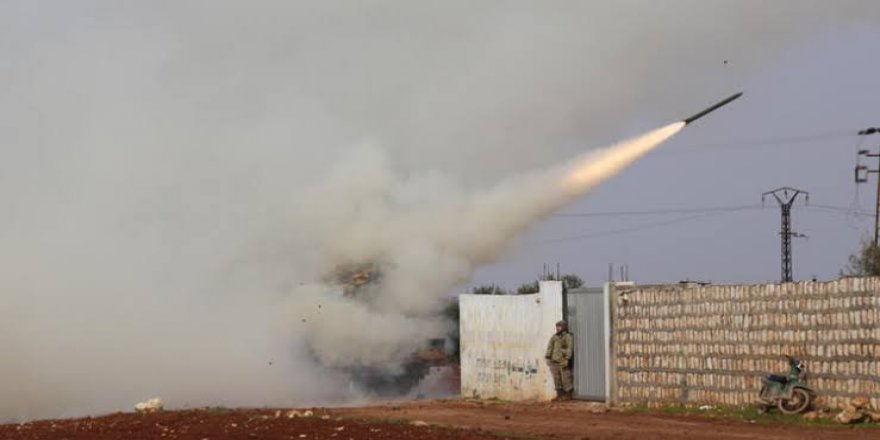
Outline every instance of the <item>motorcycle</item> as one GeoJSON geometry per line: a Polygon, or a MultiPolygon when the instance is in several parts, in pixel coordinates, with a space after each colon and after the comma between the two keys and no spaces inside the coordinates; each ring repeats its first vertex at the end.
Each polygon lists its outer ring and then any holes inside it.
{"type": "Polygon", "coordinates": [[[762,379],[763,384],[758,397],[758,411],[765,412],[774,406],[785,414],[799,414],[811,407],[817,393],[806,384],[806,367],[803,362],[793,357],[786,355],[790,367],[788,376],[769,374],[762,379]]]}

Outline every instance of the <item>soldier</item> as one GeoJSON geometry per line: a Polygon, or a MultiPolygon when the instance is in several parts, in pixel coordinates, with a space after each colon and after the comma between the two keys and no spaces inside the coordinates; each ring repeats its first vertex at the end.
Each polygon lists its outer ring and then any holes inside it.
{"type": "Polygon", "coordinates": [[[557,394],[557,397],[553,400],[571,400],[573,392],[573,387],[571,367],[571,362],[573,355],[573,336],[568,330],[566,322],[563,320],[556,323],[556,333],[550,338],[545,357],[552,374],[557,394]]]}

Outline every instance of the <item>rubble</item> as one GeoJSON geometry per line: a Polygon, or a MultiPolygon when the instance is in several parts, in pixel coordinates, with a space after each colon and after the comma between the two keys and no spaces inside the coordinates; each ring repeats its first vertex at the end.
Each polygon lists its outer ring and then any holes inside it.
{"type": "Polygon", "coordinates": [[[141,402],[136,404],[134,408],[136,413],[146,414],[158,412],[164,410],[164,405],[160,398],[156,397],[143,402],[141,402]]]}
{"type": "Polygon", "coordinates": [[[834,420],[842,424],[853,424],[863,422],[880,422],[880,413],[876,412],[871,406],[870,399],[863,397],[857,397],[852,399],[847,403],[841,405],[841,412],[834,417],[834,420]]]}
{"type": "Polygon", "coordinates": [[[849,424],[856,423],[862,420],[864,416],[861,412],[855,411],[845,410],[836,415],[835,419],[838,423],[845,424],[849,424]]]}

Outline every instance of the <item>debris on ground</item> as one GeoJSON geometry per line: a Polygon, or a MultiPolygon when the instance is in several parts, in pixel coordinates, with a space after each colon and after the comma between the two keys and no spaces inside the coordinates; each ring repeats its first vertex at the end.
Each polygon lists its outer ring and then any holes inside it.
{"type": "Polygon", "coordinates": [[[136,413],[146,414],[158,412],[164,410],[164,405],[161,399],[156,397],[143,402],[137,403],[134,408],[136,413]]]}
{"type": "Polygon", "coordinates": [[[880,418],[874,418],[877,413],[871,406],[870,398],[862,397],[856,397],[841,406],[841,412],[834,417],[834,420],[842,424],[852,424],[864,422],[877,422],[880,418]]]}
{"type": "Polygon", "coordinates": [[[266,439],[291,440],[302,439],[371,440],[500,440],[495,434],[474,429],[454,429],[438,427],[416,427],[405,424],[371,420],[346,420],[344,424],[333,421],[325,421],[317,417],[301,417],[287,419],[283,410],[280,417],[274,419],[275,409],[231,409],[227,411],[200,410],[162,411],[142,414],[128,413],[117,413],[99,417],[72,419],[37,421],[22,424],[0,424],[0,439],[7,440],[121,440],[140,439],[185,440],[225,439],[232,440],[266,439]]]}

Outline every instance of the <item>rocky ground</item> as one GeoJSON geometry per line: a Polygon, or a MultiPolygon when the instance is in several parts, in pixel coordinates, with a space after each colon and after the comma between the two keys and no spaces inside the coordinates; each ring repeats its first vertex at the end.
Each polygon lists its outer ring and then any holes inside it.
{"type": "Polygon", "coordinates": [[[427,401],[354,408],[314,409],[310,412],[265,409],[161,411],[151,414],[120,413],[100,417],[0,425],[0,439],[14,440],[59,439],[77,440],[166,439],[194,440],[213,439],[327,439],[335,440],[360,439],[520,439],[541,438],[589,440],[720,439],[802,440],[807,439],[854,440],[880,439],[880,430],[874,428],[777,423],[772,419],[754,420],[693,415],[679,415],[632,411],[610,411],[600,405],[581,402],[570,402],[555,404],[494,402],[459,400],[427,401]]]}

